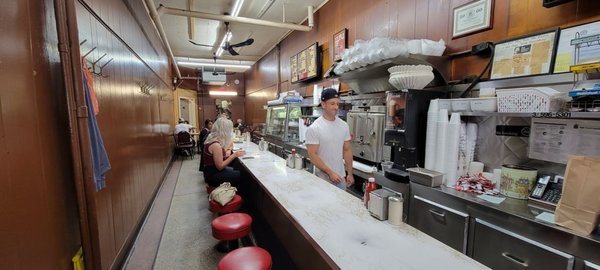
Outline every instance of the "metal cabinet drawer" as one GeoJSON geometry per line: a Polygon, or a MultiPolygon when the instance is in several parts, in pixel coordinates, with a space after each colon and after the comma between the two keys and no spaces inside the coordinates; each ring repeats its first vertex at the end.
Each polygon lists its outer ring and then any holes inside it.
{"type": "Polygon", "coordinates": [[[462,253],[466,253],[468,229],[469,215],[436,203],[416,195],[414,195],[410,203],[409,220],[409,224],[414,227],[462,253]]]}
{"type": "Polygon", "coordinates": [[[476,218],[473,240],[473,251],[472,258],[493,269],[542,269],[546,270],[557,269],[573,269],[574,260],[574,256],[570,255],[558,250],[489,223],[476,218]]]}
{"type": "Polygon", "coordinates": [[[600,266],[595,264],[588,261],[584,261],[584,269],[587,270],[600,270],[600,266]]]}

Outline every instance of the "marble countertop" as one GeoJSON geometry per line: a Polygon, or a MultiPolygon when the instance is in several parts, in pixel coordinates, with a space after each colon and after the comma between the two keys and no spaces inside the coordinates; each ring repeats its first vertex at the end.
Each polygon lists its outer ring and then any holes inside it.
{"type": "Polygon", "coordinates": [[[489,269],[483,265],[408,225],[394,226],[385,221],[380,221],[372,217],[359,199],[304,170],[297,170],[286,167],[285,160],[267,151],[259,151],[258,146],[252,143],[241,143],[234,146],[246,149],[246,156],[254,156],[252,159],[239,159],[244,165],[267,190],[303,228],[341,269],[489,269]]]}

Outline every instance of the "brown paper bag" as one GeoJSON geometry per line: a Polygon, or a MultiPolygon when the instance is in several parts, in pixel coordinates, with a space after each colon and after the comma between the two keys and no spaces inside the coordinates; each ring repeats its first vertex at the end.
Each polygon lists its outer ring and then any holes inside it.
{"type": "Polygon", "coordinates": [[[557,206],[555,214],[555,223],[581,233],[589,234],[597,228],[600,215],[600,159],[591,157],[579,156],[570,156],[567,166],[566,171],[561,198],[557,206]]]}

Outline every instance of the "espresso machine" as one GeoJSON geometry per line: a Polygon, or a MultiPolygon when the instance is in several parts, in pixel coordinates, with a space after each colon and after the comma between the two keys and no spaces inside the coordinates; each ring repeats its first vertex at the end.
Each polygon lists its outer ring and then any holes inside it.
{"type": "Polygon", "coordinates": [[[409,89],[407,90],[391,91],[387,92],[386,101],[386,120],[384,134],[384,143],[388,152],[384,154],[384,158],[388,159],[394,163],[392,169],[385,170],[385,177],[392,180],[409,183],[408,174],[405,170],[412,167],[423,167],[424,165],[427,111],[431,100],[445,96],[444,92],[428,90],[415,90],[409,89]]]}

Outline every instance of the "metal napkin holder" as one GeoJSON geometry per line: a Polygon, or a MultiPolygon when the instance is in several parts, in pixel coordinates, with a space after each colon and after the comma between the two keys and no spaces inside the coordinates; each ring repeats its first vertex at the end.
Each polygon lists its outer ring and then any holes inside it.
{"type": "Polygon", "coordinates": [[[416,183],[427,186],[432,187],[437,187],[441,185],[443,180],[443,174],[439,172],[418,167],[408,168],[409,176],[410,181],[416,183]]]}

